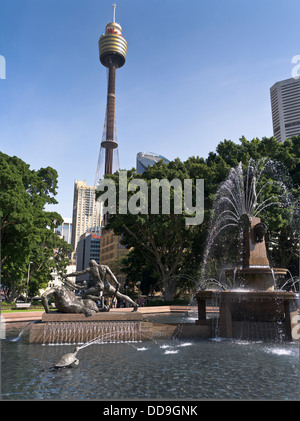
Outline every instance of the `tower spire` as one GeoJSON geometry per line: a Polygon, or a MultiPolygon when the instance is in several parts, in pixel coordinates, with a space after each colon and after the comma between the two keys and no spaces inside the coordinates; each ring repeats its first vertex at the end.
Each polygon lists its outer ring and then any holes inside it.
{"type": "Polygon", "coordinates": [[[113,4],[113,23],[115,23],[115,14],[116,4],[113,4]]]}

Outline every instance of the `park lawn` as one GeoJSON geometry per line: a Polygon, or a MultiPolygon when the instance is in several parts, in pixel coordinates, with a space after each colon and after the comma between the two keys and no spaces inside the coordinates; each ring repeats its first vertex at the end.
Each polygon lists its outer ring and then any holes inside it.
{"type": "Polygon", "coordinates": [[[40,311],[44,311],[44,308],[42,307],[38,308],[34,308],[22,309],[10,309],[4,310],[6,309],[1,309],[1,313],[20,313],[25,312],[40,311]]]}

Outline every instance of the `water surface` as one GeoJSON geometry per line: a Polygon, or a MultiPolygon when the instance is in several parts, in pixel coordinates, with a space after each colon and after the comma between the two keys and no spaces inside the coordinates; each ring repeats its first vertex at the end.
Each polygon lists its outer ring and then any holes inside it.
{"type": "MultiPolygon", "coordinates": [[[[99,400],[118,399],[240,399],[299,400],[299,343],[252,342],[233,340],[171,340],[145,341],[138,343],[93,344],[78,351],[79,365],[73,368],[56,369],[52,368],[64,354],[74,350],[74,345],[48,345],[28,344],[25,337],[16,342],[11,342],[9,336],[1,342],[1,398],[7,400],[39,399],[66,400],[95,399],[99,400]]],[[[17,331],[9,334],[16,337],[17,331]]]]}

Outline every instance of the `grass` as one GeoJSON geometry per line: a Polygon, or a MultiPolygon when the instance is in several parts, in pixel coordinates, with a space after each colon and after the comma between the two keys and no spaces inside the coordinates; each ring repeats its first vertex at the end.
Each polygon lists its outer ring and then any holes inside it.
{"type": "Polygon", "coordinates": [[[1,313],[16,313],[27,312],[38,311],[42,311],[45,309],[42,307],[37,307],[39,308],[35,307],[37,308],[21,309],[1,309],[1,313]]]}

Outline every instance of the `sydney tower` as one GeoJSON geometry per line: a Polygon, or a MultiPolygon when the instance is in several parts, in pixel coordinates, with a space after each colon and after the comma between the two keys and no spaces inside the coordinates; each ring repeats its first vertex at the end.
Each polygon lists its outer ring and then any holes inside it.
{"type": "Polygon", "coordinates": [[[108,79],[107,100],[106,113],[103,133],[96,177],[98,179],[106,174],[112,174],[117,168],[114,159],[118,159],[118,145],[116,136],[115,111],[115,97],[116,75],[116,70],[124,65],[126,59],[127,47],[127,41],[123,38],[121,26],[115,22],[115,11],[116,5],[113,5],[113,22],[106,24],[105,34],[101,35],[99,42],[99,53],[100,61],[108,70],[108,79]],[[104,167],[102,170],[100,167],[103,161],[104,159],[104,167]],[[105,153],[105,157],[102,155],[101,150],[105,153]]]}

